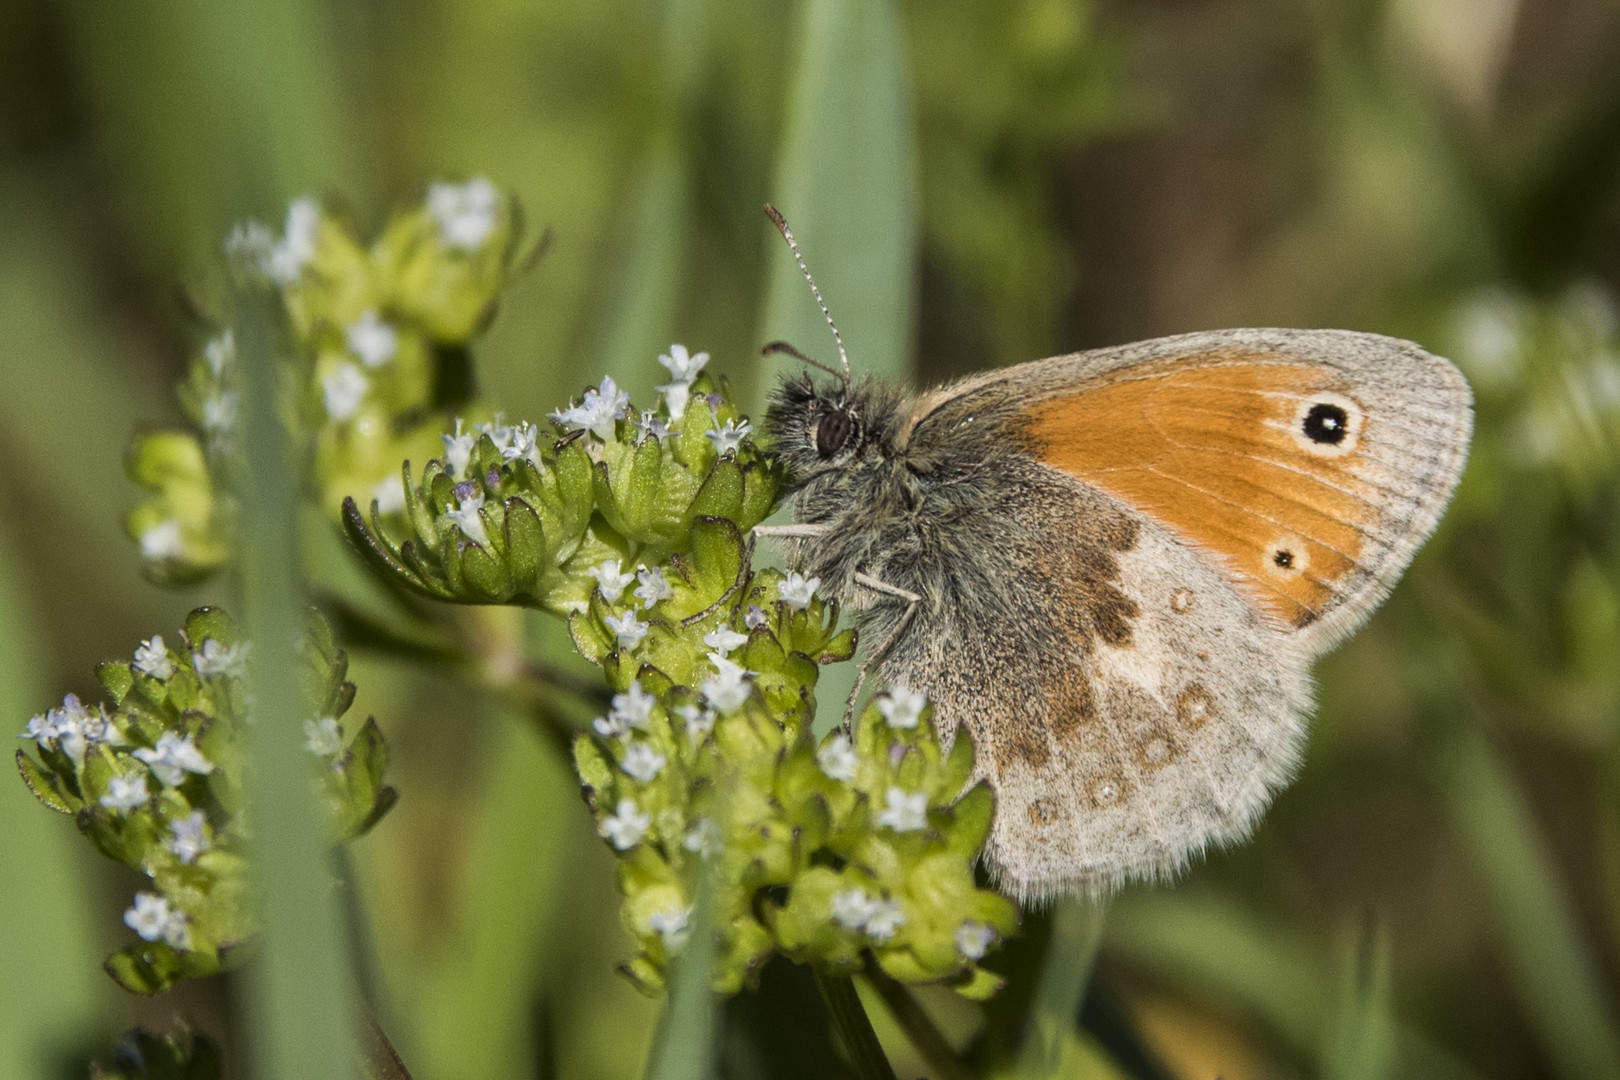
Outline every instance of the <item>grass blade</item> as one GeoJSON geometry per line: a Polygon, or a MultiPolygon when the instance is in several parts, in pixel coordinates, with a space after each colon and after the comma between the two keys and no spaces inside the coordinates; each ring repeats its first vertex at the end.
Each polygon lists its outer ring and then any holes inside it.
{"type": "MultiPolygon", "coordinates": [[[[900,15],[893,0],[806,0],[799,32],[797,71],[771,199],[788,219],[850,348],[856,374],[897,376],[909,371],[916,211],[914,132],[900,15]]],[[[818,358],[837,362],[824,322],[788,250],[773,238],[769,290],[761,341],[784,339],[818,358]]],[[[765,366],[773,374],[799,370],[797,362],[778,357],[765,366]]]]}
{"type": "Polygon", "coordinates": [[[266,1080],[332,1080],[353,1075],[355,1059],[342,927],[334,899],[323,824],[313,789],[301,725],[306,713],[295,645],[304,623],[297,566],[298,469],[277,411],[276,386],[280,361],[272,297],[257,293],[241,297],[237,334],[246,386],[244,436],[246,467],[242,548],[245,621],[252,647],[249,676],[255,700],[247,789],[254,822],[254,879],[260,906],[262,945],[248,969],[255,1075],[266,1080]]]}
{"type": "Polygon", "coordinates": [[[1548,1056],[1564,1080],[1596,1080],[1620,1076],[1620,1034],[1616,1031],[1614,1007],[1603,990],[1589,944],[1584,941],[1553,864],[1538,833],[1530,808],[1481,734],[1471,726],[1448,718],[1436,755],[1439,793],[1481,880],[1486,897],[1496,915],[1499,934],[1530,1021],[1539,1030],[1548,1056]]]}
{"type": "Polygon", "coordinates": [[[1100,943],[1107,906],[1078,898],[1062,902],[1055,914],[1051,940],[1034,999],[1030,1023],[1018,1061],[1017,1075],[1026,1079],[1056,1075],[1073,1032],[1100,943]]]}
{"type": "Polygon", "coordinates": [[[1394,1015],[1389,935],[1380,921],[1367,920],[1354,935],[1349,935],[1342,950],[1338,999],[1328,1019],[1327,1039],[1321,1061],[1320,1075],[1326,1080],[1387,1080],[1397,1060],[1397,1034],[1394,1015]]]}

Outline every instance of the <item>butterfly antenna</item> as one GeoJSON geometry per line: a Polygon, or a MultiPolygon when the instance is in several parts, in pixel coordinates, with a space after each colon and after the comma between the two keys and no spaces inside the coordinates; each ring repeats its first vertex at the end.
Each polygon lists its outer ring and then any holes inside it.
{"type": "MultiPolygon", "coordinates": [[[[850,366],[845,348],[838,329],[810,272],[788,225],[778,210],[772,204],[766,203],[765,210],[785,240],[810,288],[816,301],[830,328],[838,349],[843,370],[840,376],[846,387],[851,383],[850,366]]],[[[792,351],[801,359],[808,360],[803,354],[792,351]]],[[[827,370],[824,365],[814,364],[827,370]]]]}
{"type": "Polygon", "coordinates": [[[761,356],[768,356],[778,354],[787,354],[804,363],[824,371],[847,383],[846,374],[828,365],[815,360],[785,341],[776,341],[768,344],[761,349],[761,356]]]}

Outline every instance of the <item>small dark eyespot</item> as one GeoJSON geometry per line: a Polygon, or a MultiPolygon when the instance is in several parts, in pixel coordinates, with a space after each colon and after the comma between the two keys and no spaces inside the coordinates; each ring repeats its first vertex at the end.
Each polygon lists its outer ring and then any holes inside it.
{"type": "Polygon", "coordinates": [[[1339,444],[1344,440],[1348,432],[1348,415],[1345,409],[1336,404],[1319,402],[1311,407],[1304,419],[1302,425],[1304,434],[1313,441],[1320,444],[1339,444]]]}
{"type": "Polygon", "coordinates": [[[816,450],[821,458],[830,458],[844,449],[854,431],[854,421],[848,412],[841,410],[828,413],[821,417],[817,424],[815,434],[816,450]]]}
{"type": "Polygon", "coordinates": [[[1278,549],[1273,556],[1273,561],[1278,568],[1287,569],[1293,568],[1294,563],[1294,556],[1291,551],[1284,549],[1278,549]]]}

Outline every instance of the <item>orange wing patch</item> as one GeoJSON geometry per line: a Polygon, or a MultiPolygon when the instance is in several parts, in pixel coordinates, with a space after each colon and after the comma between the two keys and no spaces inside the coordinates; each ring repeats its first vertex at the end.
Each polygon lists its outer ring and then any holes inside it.
{"type": "Polygon", "coordinates": [[[1357,566],[1378,511],[1378,489],[1357,466],[1366,464],[1367,416],[1333,370],[1311,365],[1270,362],[1244,355],[1207,355],[1121,373],[1122,378],[1072,395],[1043,400],[1026,409],[1024,427],[1038,458],[1141,509],[1182,538],[1220,555],[1263,611],[1298,629],[1310,625],[1330,607],[1357,566]]]}

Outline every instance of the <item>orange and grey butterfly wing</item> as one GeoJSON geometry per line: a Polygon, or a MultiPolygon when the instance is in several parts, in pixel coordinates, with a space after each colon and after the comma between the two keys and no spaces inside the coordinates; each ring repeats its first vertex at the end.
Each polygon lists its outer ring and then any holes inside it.
{"type": "Polygon", "coordinates": [[[1153,518],[1186,545],[1221,567],[1244,596],[1278,628],[1312,652],[1325,651],[1356,627],[1380,603],[1439,519],[1464,466],[1472,423],[1470,390],[1456,367],[1410,343],[1376,335],[1342,331],[1234,330],[1180,336],[1021,365],[949,387],[928,402],[927,426],[938,428],[979,412],[993,412],[1005,437],[1018,440],[1035,460],[1086,483],[1153,518]]]}
{"type": "MultiPolygon", "coordinates": [[[[906,435],[912,460],[997,504],[940,529],[926,550],[941,556],[919,579],[947,591],[938,620],[924,615],[885,670],[933,696],[946,726],[967,724],[979,750],[978,771],[996,786],[999,809],[985,856],[1006,887],[1028,898],[1081,889],[1100,892],[1131,878],[1167,876],[1203,847],[1244,835],[1298,760],[1309,701],[1309,660],[1352,629],[1375,608],[1437,522],[1463,467],[1471,425],[1470,391],[1452,365],[1402,341],[1345,332],[1242,330],[1191,335],[1038,362],[960,382],[919,400],[906,435]],[[948,542],[978,545],[979,557],[939,550],[948,542]]],[[[898,559],[879,576],[903,577],[898,559]]]]}

